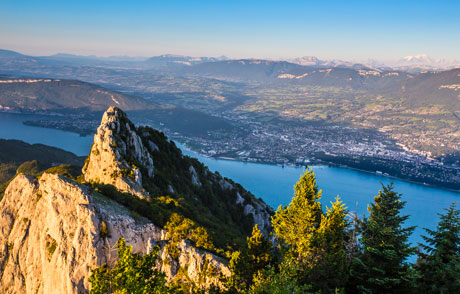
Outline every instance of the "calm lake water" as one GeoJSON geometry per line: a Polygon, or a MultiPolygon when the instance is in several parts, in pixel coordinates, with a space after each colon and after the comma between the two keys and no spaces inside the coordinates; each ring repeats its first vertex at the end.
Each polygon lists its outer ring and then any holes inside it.
{"type": "MultiPolygon", "coordinates": [[[[434,229],[439,218],[436,214],[441,212],[452,203],[460,200],[460,193],[407,182],[373,174],[345,168],[322,166],[312,166],[317,178],[317,184],[323,192],[323,198],[322,203],[328,205],[338,194],[349,209],[362,215],[367,213],[367,206],[378,193],[382,183],[387,184],[394,181],[395,190],[403,195],[403,200],[407,201],[404,213],[410,215],[407,225],[416,225],[417,229],[411,239],[414,243],[421,242],[420,234],[424,233],[423,227],[434,229]]],[[[178,144],[186,154],[197,158],[211,169],[241,184],[255,195],[263,199],[275,209],[281,204],[288,204],[291,200],[293,193],[293,186],[298,180],[304,169],[299,167],[281,166],[212,159],[197,154],[178,144]]],[[[58,147],[75,153],[79,155],[87,155],[92,143],[92,136],[82,137],[72,133],[49,129],[26,126],[22,124],[22,121],[46,117],[31,115],[24,115],[0,113],[0,138],[18,139],[31,143],[40,143],[58,147]]]]}
{"type": "Polygon", "coordinates": [[[21,122],[29,120],[49,119],[49,116],[1,113],[0,111],[0,138],[7,139],[18,139],[32,144],[39,143],[60,148],[74,153],[80,156],[87,156],[93,140],[92,136],[81,137],[75,133],[67,132],[51,129],[29,126],[25,125],[21,122]]]}

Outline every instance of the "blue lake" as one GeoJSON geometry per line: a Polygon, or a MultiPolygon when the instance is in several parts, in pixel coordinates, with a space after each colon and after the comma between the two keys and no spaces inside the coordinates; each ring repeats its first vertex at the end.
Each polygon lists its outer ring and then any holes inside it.
{"type": "MultiPolygon", "coordinates": [[[[394,181],[395,190],[403,195],[403,200],[407,201],[404,213],[410,215],[407,225],[416,225],[417,229],[411,239],[414,243],[422,241],[420,235],[424,232],[422,227],[435,228],[438,220],[437,213],[441,212],[452,203],[460,200],[460,193],[426,186],[350,169],[324,166],[312,166],[317,178],[317,184],[323,192],[323,199],[322,203],[328,205],[338,194],[349,209],[357,212],[359,216],[367,213],[367,206],[378,193],[382,183],[387,184],[394,181]]],[[[299,167],[281,166],[212,159],[200,155],[178,144],[186,154],[197,158],[211,169],[241,184],[255,195],[263,199],[275,209],[281,204],[289,204],[293,194],[293,186],[298,180],[304,169],[299,167]]],[[[75,153],[79,155],[87,155],[92,143],[92,136],[82,137],[76,134],[56,130],[33,127],[23,125],[22,121],[40,118],[39,116],[0,113],[0,138],[18,139],[31,143],[40,143],[58,147],[75,153]]]]}
{"type": "Polygon", "coordinates": [[[29,120],[50,119],[46,116],[3,113],[0,112],[0,138],[7,139],[18,139],[32,144],[39,143],[60,148],[74,153],[80,156],[87,156],[93,140],[92,136],[82,137],[75,133],[67,132],[51,129],[29,126],[25,125],[21,122],[29,120]]]}

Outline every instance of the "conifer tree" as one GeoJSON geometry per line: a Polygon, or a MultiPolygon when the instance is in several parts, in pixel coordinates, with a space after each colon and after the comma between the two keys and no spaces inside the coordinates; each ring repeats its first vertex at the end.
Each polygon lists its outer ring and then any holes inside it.
{"type": "Polygon", "coordinates": [[[316,184],[316,179],[312,170],[307,169],[300,179],[294,187],[294,196],[290,204],[284,207],[280,206],[272,218],[272,224],[275,235],[287,245],[289,249],[289,253],[294,256],[291,257],[308,262],[313,254],[311,251],[314,247],[314,243],[316,242],[314,233],[318,228],[320,224],[322,215],[320,199],[321,199],[321,193],[316,184]]]}
{"type": "Polygon", "coordinates": [[[247,240],[247,254],[249,262],[249,268],[253,275],[260,270],[268,267],[272,264],[273,260],[273,247],[271,243],[265,238],[259,229],[257,223],[253,228],[252,235],[247,240]]]}
{"type": "Polygon", "coordinates": [[[242,251],[237,251],[233,253],[229,265],[232,272],[231,282],[229,286],[238,292],[246,291],[253,282],[254,276],[260,271],[268,268],[273,265],[274,261],[273,250],[273,246],[263,235],[256,224],[253,228],[252,235],[247,238],[247,247],[242,251]]]}
{"type": "Polygon", "coordinates": [[[320,291],[324,293],[333,293],[342,287],[346,281],[347,273],[344,238],[347,226],[346,217],[346,210],[339,198],[325,214],[322,211],[320,200],[322,195],[316,184],[315,176],[312,170],[306,170],[294,188],[296,193],[289,206],[279,207],[275,215],[272,219],[273,228],[276,235],[282,242],[283,246],[284,260],[281,266],[281,272],[285,269],[292,273],[293,264],[296,272],[295,278],[300,285],[312,285],[314,291],[320,291]]]}
{"type": "Polygon", "coordinates": [[[393,190],[393,184],[386,186],[382,185],[382,190],[379,191],[379,195],[374,198],[374,202],[367,208],[370,214],[368,219],[364,219],[362,226],[362,235],[361,239],[362,249],[360,256],[354,259],[351,268],[351,280],[349,292],[354,293],[411,293],[415,277],[414,273],[407,261],[408,257],[415,252],[415,248],[410,246],[408,239],[415,227],[403,227],[404,222],[408,219],[409,215],[401,216],[400,212],[404,208],[405,202],[400,200],[402,196],[393,190]]]}
{"type": "Polygon", "coordinates": [[[345,252],[345,232],[348,224],[346,220],[347,210],[338,196],[331,208],[327,208],[327,213],[323,215],[321,223],[317,233],[319,240],[319,249],[320,255],[317,263],[310,273],[310,282],[324,293],[334,293],[338,290],[344,287],[348,277],[348,271],[347,260],[345,252]]]}
{"type": "Polygon", "coordinates": [[[421,293],[460,293],[460,210],[456,209],[455,202],[447,209],[445,214],[440,214],[440,220],[437,226],[436,230],[425,229],[429,236],[422,236],[426,244],[419,244],[425,252],[420,252],[417,266],[420,276],[417,283],[421,293]]]}

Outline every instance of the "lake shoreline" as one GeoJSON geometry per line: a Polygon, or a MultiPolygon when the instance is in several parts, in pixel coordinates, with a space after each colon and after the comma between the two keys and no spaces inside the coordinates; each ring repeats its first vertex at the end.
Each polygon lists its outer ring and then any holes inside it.
{"type": "Polygon", "coordinates": [[[445,190],[451,192],[460,193],[460,189],[454,189],[450,188],[440,185],[430,184],[403,178],[396,177],[396,176],[380,174],[376,172],[349,166],[332,163],[322,162],[313,162],[309,165],[300,165],[289,163],[282,165],[276,163],[268,162],[261,162],[245,161],[239,160],[235,158],[225,157],[215,157],[209,156],[202,154],[197,151],[190,148],[183,143],[179,142],[180,145],[185,147],[189,152],[195,153],[207,158],[218,160],[224,160],[245,163],[264,165],[277,166],[284,168],[285,167],[305,168],[311,166],[321,166],[330,167],[343,168],[357,171],[371,174],[377,176],[398,180],[413,184],[419,185],[424,187],[428,187],[445,190]]]}

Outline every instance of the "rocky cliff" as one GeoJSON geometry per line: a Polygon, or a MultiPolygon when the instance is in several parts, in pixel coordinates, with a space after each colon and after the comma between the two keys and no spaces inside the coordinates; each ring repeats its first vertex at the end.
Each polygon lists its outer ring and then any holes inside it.
{"type": "Polygon", "coordinates": [[[196,160],[182,156],[180,150],[162,134],[150,128],[142,127],[136,128],[121,110],[111,107],[104,115],[83,170],[81,184],[60,175],[45,173],[39,179],[20,174],[10,183],[0,204],[0,293],[86,293],[89,289],[88,279],[91,269],[102,264],[115,262],[114,246],[120,237],[124,237],[137,253],[147,253],[156,245],[161,246],[158,267],[167,274],[168,280],[179,279],[206,287],[211,285],[222,286],[218,276],[230,274],[225,261],[211,252],[195,247],[193,242],[183,239],[175,245],[179,252],[172,258],[167,248],[169,234],[162,227],[172,213],[180,214],[192,220],[209,231],[217,246],[237,246],[236,239],[243,240],[256,222],[267,233],[270,229],[270,216],[273,212],[263,201],[256,199],[239,185],[212,172],[196,160]],[[202,277],[205,271],[213,274],[202,277]]]}
{"type": "Polygon", "coordinates": [[[94,137],[94,141],[87,160],[83,169],[83,172],[85,181],[112,185],[122,192],[126,192],[141,197],[145,197],[147,193],[143,188],[143,180],[141,172],[139,168],[141,165],[146,168],[145,181],[154,176],[153,172],[154,170],[153,161],[148,150],[142,143],[140,137],[136,134],[135,127],[127,118],[126,114],[119,109],[111,106],[104,114],[100,125],[94,137]]]}
{"type": "MultiPolygon", "coordinates": [[[[201,271],[210,266],[218,273],[228,275],[229,271],[222,259],[208,252],[195,248],[184,240],[179,244],[180,254],[177,259],[171,259],[164,247],[166,243],[165,231],[113,201],[95,192],[90,192],[88,188],[58,175],[44,174],[39,180],[23,175],[18,175],[8,187],[0,206],[1,215],[0,220],[0,293],[86,293],[89,288],[88,279],[91,269],[106,262],[110,263],[115,261],[114,247],[119,237],[124,237],[129,245],[133,245],[133,252],[144,253],[149,252],[156,244],[161,246],[160,257],[170,262],[159,262],[159,268],[167,274],[168,279],[172,280],[180,268],[185,269],[188,279],[199,282],[201,271]]],[[[217,275],[204,281],[205,285],[220,284],[217,275]]]]}

